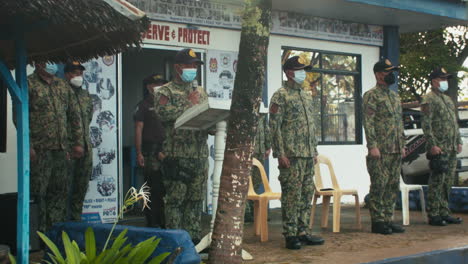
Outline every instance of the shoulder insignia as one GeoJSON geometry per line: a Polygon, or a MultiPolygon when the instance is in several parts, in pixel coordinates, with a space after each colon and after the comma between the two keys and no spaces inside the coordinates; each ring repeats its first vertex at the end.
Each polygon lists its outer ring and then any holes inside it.
{"type": "Polygon", "coordinates": [[[279,105],[275,103],[273,103],[270,107],[270,113],[275,114],[277,113],[279,109],[279,105]]]}
{"type": "Polygon", "coordinates": [[[159,105],[166,105],[168,103],[169,99],[167,96],[163,95],[161,95],[159,99],[159,105]]]}

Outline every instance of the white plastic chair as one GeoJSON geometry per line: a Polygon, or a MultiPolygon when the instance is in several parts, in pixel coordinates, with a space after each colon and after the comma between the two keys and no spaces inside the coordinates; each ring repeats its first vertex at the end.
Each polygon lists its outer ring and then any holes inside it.
{"type": "Polygon", "coordinates": [[[402,205],[402,211],[403,225],[408,225],[410,224],[409,203],[409,191],[414,190],[418,190],[419,192],[420,199],[422,211],[422,215],[425,222],[427,221],[427,215],[425,205],[425,201],[423,189],[421,185],[407,185],[404,181],[401,175],[400,176],[400,186],[402,205]]]}

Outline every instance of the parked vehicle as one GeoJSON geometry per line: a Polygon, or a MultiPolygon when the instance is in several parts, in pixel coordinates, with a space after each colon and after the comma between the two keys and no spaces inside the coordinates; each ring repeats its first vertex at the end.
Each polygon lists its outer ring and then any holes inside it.
{"type": "MultiPolygon", "coordinates": [[[[419,109],[405,109],[403,115],[406,141],[407,155],[403,158],[402,167],[402,172],[405,182],[409,184],[427,184],[430,171],[429,168],[429,162],[426,158],[426,141],[421,126],[421,114],[419,109]]],[[[459,123],[461,136],[463,141],[463,151],[457,155],[459,161],[458,164],[458,179],[455,180],[455,186],[468,186],[468,109],[459,109],[459,115],[460,119],[459,123]]]]}

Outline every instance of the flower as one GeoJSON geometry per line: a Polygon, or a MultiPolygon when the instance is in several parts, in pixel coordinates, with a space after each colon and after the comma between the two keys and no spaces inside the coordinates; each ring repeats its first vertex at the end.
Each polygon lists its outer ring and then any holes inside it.
{"type": "Polygon", "coordinates": [[[125,197],[123,208],[122,208],[125,213],[129,207],[130,208],[134,203],[135,203],[141,200],[142,200],[143,204],[143,209],[147,208],[150,209],[149,205],[148,204],[150,201],[149,197],[150,195],[149,189],[150,190],[149,186],[147,186],[145,181],[138,192],[136,188],[132,187],[129,189],[125,197]]]}

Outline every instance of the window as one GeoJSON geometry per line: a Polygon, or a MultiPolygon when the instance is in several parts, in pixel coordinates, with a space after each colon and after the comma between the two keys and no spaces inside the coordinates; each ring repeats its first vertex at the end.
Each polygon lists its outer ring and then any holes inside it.
{"type": "MultiPolygon", "coordinates": [[[[324,51],[290,48],[291,47],[283,47],[282,56],[282,62],[293,56],[301,56],[312,66],[312,70],[308,71],[304,89],[311,92],[315,101],[313,112],[317,131],[316,136],[319,144],[358,144],[362,143],[361,123],[360,113],[361,99],[361,89],[360,56],[358,55],[324,51]]],[[[286,81],[286,77],[283,71],[283,81],[286,81]]]]}

